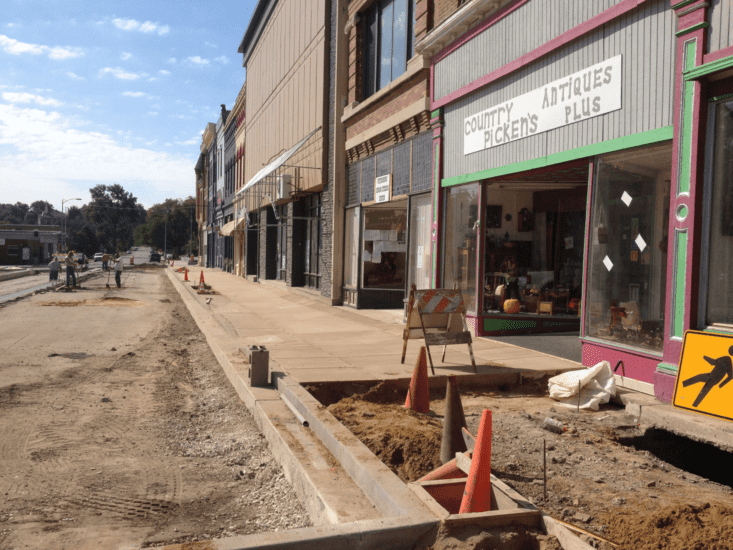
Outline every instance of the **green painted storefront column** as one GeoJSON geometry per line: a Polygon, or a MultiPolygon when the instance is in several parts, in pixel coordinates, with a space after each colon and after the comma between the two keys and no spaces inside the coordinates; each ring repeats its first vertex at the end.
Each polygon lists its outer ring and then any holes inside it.
{"type": "Polygon", "coordinates": [[[700,140],[705,130],[700,119],[703,91],[700,82],[686,79],[685,74],[701,64],[706,47],[706,9],[694,9],[691,18],[689,2],[672,1],[672,8],[676,11],[680,27],[677,33],[677,60],[675,84],[675,102],[677,115],[674,124],[673,153],[673,166],[670,193],[670,202],[667,255],[667,290],[665,314],[665,341],[662,361],[658,364],[654,379],[655,393],[658,398],[665,401],[671,401],[685,331],[691,328],[698,284],[699,270],[699,250],[694,248],[697,205],[702,194],[702,180],[699,176],[700,140]]]}

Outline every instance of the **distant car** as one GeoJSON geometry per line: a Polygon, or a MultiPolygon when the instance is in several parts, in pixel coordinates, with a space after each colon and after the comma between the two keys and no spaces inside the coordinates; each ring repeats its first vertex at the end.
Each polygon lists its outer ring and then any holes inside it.
{"type": "Polygon", "coordinates": [[[156,252],[152,252],[150,255],[149,261],[152,262],[160,262],[161,260],[161,256],[160,254],[156,252]]]}
{"type": "Polygon", "coordinates": [[[102,253],[96,253],[94,256],[94,262],[98,262],[102,261],[104,254],[102,253]]]}
{"type": "Polygon", "coordinates": [[[129,250],[125,253],[127,254],[131,254],[131,250],[129,250]]]}

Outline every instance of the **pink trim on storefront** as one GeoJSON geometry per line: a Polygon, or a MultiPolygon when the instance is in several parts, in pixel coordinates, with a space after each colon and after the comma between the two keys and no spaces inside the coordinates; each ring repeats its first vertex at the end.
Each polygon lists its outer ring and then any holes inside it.
{"type": "MultiPolygon", "coordinates": [[[[578,25],[530,52],[461,88],[437,100],[434,97],[434,79],[433,68],[436,62],[444,58],[467,41],[489,28],[502,18],[493,20],[489,17],[488,23],[481,25],[480,30],[470,31],[433,57],[431,64],[430,86],[431,110],[438,108],[450,103],[518,70],[523,67],[532,63],[552,52],[567,45],[567,44],[636,8],[648,0],[623,0],[619,4],[578,25]]],[[[521,5],[511,5],[514,10],[521,5]]]]}
{"type": "MultiPolygon", "coordinates": [[[[677,50],[674,104],[678,115],[674,117],[673,152],[673,167],[670,185],[671,189],[669,214],[667,276],[668,291],[666,296],[664,337],[663,362],[667,364],[678,364],[682,349],[683,341],[671,337],[670,331],[673,308],[672,303],[675,299],[675,289],[670,286],[674,284],[676,267],[674,259],[674,250],[676,230],[686,230],[688,243],[685,275],[686,305],[683,324],[684,331],[690,329],[693,314],[696,310],[698,285],[693,288],[693,274],[695,270],[695,264],[699,259],[699,252],[695,244],[697,238],[695,225],[696,221],[697,184],[700,179],[698,158],[700,149],[700,120],[703,107],[701,82],[695,82],[695,98],[692,107],[692,114],[690,144],[689,193],[675,196],[676,191],[679,187],[679,167],[680,149],[684,148],[682,130],[680,123],[684,112],[683,98],[685,82],[683,78],[685,58],[685,44],[695,39],[696,45],[695,66],[699,66],[703,60],[707,36],[706,29],[698,29],[677,39],[677,50]],[[688,208],[688,215],[682,222],[676,218],[676,211],[682,204],[688,208]]],[[[699,10],[700,15],[706,10],[699,10]]],[[[702,128],[703,136],[706,129],[702,128]]]]}
{"type": "Polygon", "coordinates": [[[594,342],[589,342],[585,340],[581,340],[582,348],[582,364],[588,366],[594,365],[604,360],[608,361],[613,370],[619,361],[623,361],[624,365],[623,375],[621,368],[613,374],[621,375],[642,382],[653,384],[657,365],[659,362],[659,357],[631,351],[610,346],[600,345],[594,342]]]}
{"type": "Polygon", "coordinates": [[[704,55],[702,63],[705,64],[713,62],[726,57],[733,56],[733,45],[728,47],[724,48],[704,55]]]}

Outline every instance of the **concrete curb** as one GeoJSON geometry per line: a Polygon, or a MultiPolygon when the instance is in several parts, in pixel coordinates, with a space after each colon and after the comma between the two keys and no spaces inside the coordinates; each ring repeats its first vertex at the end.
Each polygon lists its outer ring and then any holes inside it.
{"type": "MultiPolygon", "coordinates": [[[[251,411],[258,426],[270,444],[288,479],[304,502],[313,519],[325,523],[316,527],[273,533],[268,533],[210,541],[214,547],[227,550],[255,548],[302,548],[318,550],[340,550],[347,547],[369,550],[383,549],[387,546],[396,550],[413,546],[415,541],[437,527],[439,521],[378,458],[326,410],[297,382],[283,373],[273,372],[275,388],[252,388],[248,386],[219,343],[231,338],[212,312],[208,311],[191,288],[181,282],[170,270],[166,270],[167,275],[183,300],[236,391],[251,411]],[[286,396],[301,414],[307,418],[312,430],[339,462],[356,484],[384,517],[378,519],[328,525],[338,519],[336,513],[328,507],[314,482],[309,476],[278,432],[266,409],[275,401],[281,404],[278,391],[286,396]]],[[[171,545],[165,549],[182,548],[186,545],[171,545]]],[[[230,351],[238,351],[234,343],[230,351]]]]}
{"type": "Polygon", "coordinates": [[[9,272],[10,273],[0,273],[0,282],[17,279],[20,278],[37,274],[39,272],[34,269],[25,269],[25,270],[9,272]]]}

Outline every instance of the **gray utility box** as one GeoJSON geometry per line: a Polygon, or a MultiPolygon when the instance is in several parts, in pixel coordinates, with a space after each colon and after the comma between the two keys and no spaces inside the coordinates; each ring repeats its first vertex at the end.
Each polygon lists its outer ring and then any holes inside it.
{"type": "Polygon", "coordinates": [[[251,387],[265,386],[269,385],[269,351],[263,346],[255,346],[248,346],[247,353],[249,360],[249,382],[251,387]]]}

